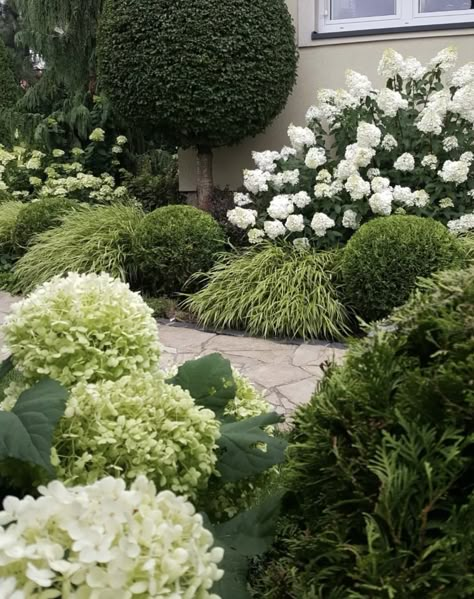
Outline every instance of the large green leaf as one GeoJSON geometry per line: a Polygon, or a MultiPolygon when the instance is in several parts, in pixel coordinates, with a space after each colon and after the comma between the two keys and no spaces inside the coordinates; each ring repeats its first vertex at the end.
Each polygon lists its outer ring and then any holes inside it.
{"type": "Polygon", "coordinates": [[[224,423],[221,428],[221,436],[218,443],[221,450],[217,466],[223,482],[234,482],[263,472],[274,465],[284,461],[287,443],[283,438],[271,436],[262,429],[266,426],[280,422],[282,417],[273,412],[234,422],[224,423]]]}
{"type": "Polygon", "coordinates": [[[217,353],[197,359],[188,361],[179,367],[177,375],[167,382],[177,385],[188,391],[197,403],[214,411],[217,416],[221,416],[227,403],[235,398],[236,392],[236,387],[230,362],[217,353]]]}
{"type": "Polygon", "coordinates": [[[223,578],[211,589],[223,599],[248,599],[250,595],[247,589],[248,558],[264,553],[271,545],[274,536],[276,522],[279,514],[281,498],[281,494],[270,497],[258,506],[248,511],[242,513],[227,522],[216,525],[208,525],[214,536],[215,544],[224,548],[224,559],[220,565],[225,571],[223,578]]]}
{"type": "Polygon", "coordinates": [[[50,379],[43,379],[28,390],[23,392],[11,412],[0,412],[0,459],[12,458],[44,467],[51,474],[55,473],[50,461],[52,439],[55,428],[65,409],[67,392],[59,383],[50,379]]]}

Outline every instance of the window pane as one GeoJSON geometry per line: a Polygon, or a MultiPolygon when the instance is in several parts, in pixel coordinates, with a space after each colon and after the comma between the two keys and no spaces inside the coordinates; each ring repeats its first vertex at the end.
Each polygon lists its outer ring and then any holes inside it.
{"type": "Polygon", "coordinates": [[[331,19],[345,19],[371,17],[392,15],[396,15],[396,0],[332,0],[331,5],[331,19]]]}
{"type": "Polygon", "coordinates": [[[420,12],[433,12],[446,11],[465,10],[474,8],[474,0],[419,0],[420,4],[420,12]]]}

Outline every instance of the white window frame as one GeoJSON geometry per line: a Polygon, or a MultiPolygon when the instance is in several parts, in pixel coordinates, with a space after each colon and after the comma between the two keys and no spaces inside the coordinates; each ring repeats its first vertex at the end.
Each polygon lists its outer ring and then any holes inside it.
{"type": "Polygon", "coordinates": [[[336,34],[374,30],[386,30],[389,34],[391,29],[406,28],[408,32],[410,27],[440,26],[447,25],[452,26],[458,23],[474,22],[474,9],[443,11],[425,13],[419,12],[419,0],[396,0],[396,15],[347,19],[331,19],[331,0],[317,0],[315,9],[316,19],[315,31],[319,34],[336,34]]]}

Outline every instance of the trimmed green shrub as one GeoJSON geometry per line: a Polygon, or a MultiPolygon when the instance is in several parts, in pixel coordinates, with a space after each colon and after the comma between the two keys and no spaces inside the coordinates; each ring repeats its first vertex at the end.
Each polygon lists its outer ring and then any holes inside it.
{"type": "Polygon", "coordinates": [[[377,219],[363,225],[348,243],[344,250],[341,264],[344,283],[344,291],[347,302],[359,316],[368,321],[379,319],[388,315],[393,308],[404,303],[415,286],[418,277],[426,277],[437,271],[451,267],[462,262],[462,251],[460,242],[441,224],[431,219],[414,216],[395,215],[377,219]]]}
{"type": "Polygon", "coordinates": [[[6,201],[0,204],[0,252],[3,254],[13,254],[14,248],[12,239],[18,216],[24,205],[19,201],[13,200],[11,201],[6,201]]]}
{"type": "Polygon", "coordinates": [[[8,146],[12,141],[11,131],[6,122],[6,118],[1,112],[13,108],[20,97],[20,88],[15,78],[12,61],[2,38],[0,38],[0,88],[1,92],[0,97],[0,144],[8,146]]]}
{"type": "Polygon", "coordinates": [[[15,227],[13,231],[13,243],[18,253],[23,253],[33,241],[35,236],[43,232],[56,227],[61,224],[63,216],[74,209],[78,204],[71,200],[61,197],[53,198],[47,198],[25,204],[18,214],[15,227]]]}
{"type": "Polygon", "coordinates": [[[298,410],[288,452],[289,460],[285,475],[288,517],[280,525],[281,534],[266,562],[260,565],[259,597],[275,598],[372,599],[454,599],[474,596],[474,457],[473,446],[474,420],[472,408],[474,400],[474,266],[469,269],[439,273],[430,280],[424,280],[409,302],[392,314],[390,325],[374,327],[367,338],[353,342],[344,365],[330,369],[309,405],[298,410]]]}
{"type": "Polygon", "coordinates": [[[18,262],[15,267],[16,290],[23,293],[31,291],[38,285],[47,281],[56,275],[62,275],[72,271],[80,273],[99,273],[104,272],[127,281],[133,281],[136,275],[136,268],[132,248],[132,239],[144,215],[141,209],[135,206],[122,204],[116,204],[108,206],[81,206],[78,210],[66,215],[61,226],[38,235],[35,242],[18,262]]]}
{"type": "Polygon", "coordinates": [[[145,217],[136,231],[135,241],[136,247],[136,261],[139,265],[143,286],[151,291],[168,294],[181,291],[190,276],[200,271],[206,271],[213,265],[215,255],[224,247],[224,236],[221,228],[209,214],[190,206],[168,206],[157,209],[145,217]]]}
{"type": "Polygon", "coordinates": [[[347,313],[337,294],[340,284],[338,278],[340,253],[336,251],[322,252],[299,250],[292,246],[266,243],[240,254],[226,254],[202,280],[207,284],[204,288],[188,298],[184,303],[204,326],[242,329],[253,335],[313,338],[340,338],[347,333],[347,313]]]}

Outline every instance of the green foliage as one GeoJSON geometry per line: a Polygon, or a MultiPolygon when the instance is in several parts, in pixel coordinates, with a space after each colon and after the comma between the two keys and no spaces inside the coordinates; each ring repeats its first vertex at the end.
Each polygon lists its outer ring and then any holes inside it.
{"type": "Polygon", "coordinates": [[[34,240],[35,236],[43,232],[56,227],[61,224],[63,216],[73,210],[77,204],[69,199],[60,197],[54,198],[45,198],[38,201],[25,204],[19,212],[12,235],[13,239],[13,244],[17,253],[22,254],[34,240]]]}
{"type": "Polygon", "coordinates": [[[61,275],[71,271],[82,273],[105,272],[129,281],[135,278],[136,268],[132,251],[132,239],[143,217],[143,212],[135,206],[119,204],[108,206],[84,206],[70,214],[66,215],[61,226],[38,235],[35,243],[18,262],[15,268],[16,287],[19,292],[28,292],[56,275],[61,275]]]}
{"type": "Polygon", "coordinates": [[[297,59],[294,28],[284,0],[256,0],[252,2],[211,0],[145,0],[139,3],[128,0],[107,0],[104,4],[100,27],[98,51],[100,79],[105,91],[120,114],[138,123],[157,126],[175,145],[217,146],[226,145],[261,132],[283,108],[294,84],[297,59]]]}
{"type": "Polygon", "coordinates": [[[331,252],[301,251],[291,246],[268,243],[240,254],[225,254],[204,279],[206,286],[186,300],[185,304],[204,326],[244,329],[253,335],[313,338],[341,338],[347,331],[347,313],[337,296],[338,288],[339,254],[336,250],[331,252]]]}
{"type": "Polygon", "coordinates": [[[20,96],[20,88],[15,78],[12,62],[3,40],[0,36],[0,88],[1,92],[0,97],[0,145],[10,145],[13,138],[11,128],[8,124],[7,119],[7,115],[2,112],[13,108],[20,96]]]}
{"type": "Polygon", "coordinates": [[[289,459],[285,483],[290,491],[286,499],[288,517],[281,525],[282,535],[262,566],[263,578],[257,595],[269,598],[342,599],[414,599],[420,597],[429,599],[469,597],[473,596],[474,514],[473,402],[474,342],[474,267],[465,270],[439,273],[430,280],[424,280],[409,302],[392,314],[389,324],[372,329],[367,337],[353,343],[343,366],[329,370],[309,405],[297,412],[288,452],[289,459]]]}
{"type": "Polygon", "coordinates": [[[149,290],[170,293],[181,291],[189,277],[197,272],[209,269],[213,265],[215,254],[223,249],[224,237],[221,228],[209,214],[190,206],[166,206],[156,210],[144,218],[137,230],[135,241],[135,258],[140,267],[143,286],[149,290]]]}
{"type": "Polygon", "coordinates": [[[18,216],[24,205],[19,201],[12,200],[14,201],[7,201],[0,204],[0,251],[4,254],[13,254],[14,252],[13,236],[18,216]]]}
{"type": "Polygon", "coordinates": [[[348,302],[362,318],[369,321],[387,316],[393,308],[404,303],[415,286],[416,279],[455,265],[462,261],[462,250],[459,242],[442,224],[430,219],[420,217],[396,215],[377,219],[365,224],[351,239],[344,250],[341,263],[344,285],[344,293],[348,302]]]}

